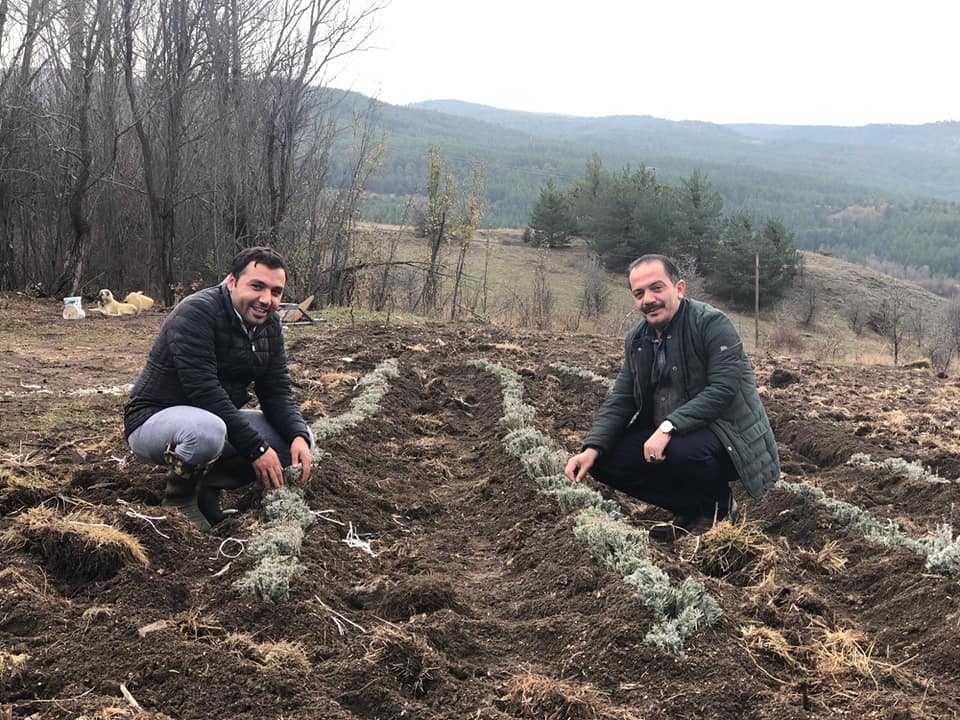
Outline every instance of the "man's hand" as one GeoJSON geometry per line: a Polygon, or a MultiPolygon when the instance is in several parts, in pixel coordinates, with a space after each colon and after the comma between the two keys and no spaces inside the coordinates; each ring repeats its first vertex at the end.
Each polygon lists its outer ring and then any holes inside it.
{"type": "Polygon", "coordinates": [[[311,469],[311,452],[308,443],[302,436],[297,436],[291,444],[291,452],[292,464],[300,463],[302,466],[302,474],[299,483],[301,487],[304,487],[308,481],[311,469]]]}
{"type": "Polygon", "coordinates": [[[569,480],[573,482],[581,482],[583,478],[592,466],[599,455],[599,451],[595,448],[588,448],[581,452],[571,457],[564,470],[564,473],[569,480]]]}
{"type": "Polygon", "coordinates": [[[252,463],[257,479],[262,483],[267,490],[275,490],[283,487],[283,469],[276,451],[272,448],[268,448],[267,451],[252,463]]]}
{"type": "Polygon", "coordinates": [[[665,461],[665,450],[671,438],[670,434],[655,430],[644,444],[644,457],[647,462],[656,463],[665,461]]]}

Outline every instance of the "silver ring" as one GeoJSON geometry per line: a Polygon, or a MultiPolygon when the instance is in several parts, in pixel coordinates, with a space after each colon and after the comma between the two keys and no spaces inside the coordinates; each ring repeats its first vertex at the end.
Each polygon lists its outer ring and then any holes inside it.
{"type": "Polygon", "coordinates": [[[654,454],[650,454],[648,458],[652,461],[656,460],[656,455],[654,454]]]}

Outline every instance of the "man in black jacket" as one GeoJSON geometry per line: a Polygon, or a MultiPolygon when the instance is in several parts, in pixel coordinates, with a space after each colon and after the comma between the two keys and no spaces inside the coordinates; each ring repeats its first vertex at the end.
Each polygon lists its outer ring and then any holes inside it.
{"type": "Polygon", "coordinates": [[[779,477],[779,457],[773,433],[758,394],[753,372],[735,328],[724,314],[710,305],[685,298],[685,284],[674,262],[663,255],[643,255],[629,266],[629,282],[636,306],[644,318],[626,337],[624,364],[580,452],[569,459],[564,472],[569,479],[578,483],[589,471],[594,478],[643,501],[672,511],[673,522],[652,527],[651,538],[673,539],[676,527],[697,531],[715,517],[724,518],[736,509],[728,483],[739,478],[750,495],[758,499],[779,477]]]}
{"type": "Polygon", "coordinates": [[[275,312],[282,298],[286,278],[284,259],[269,247],[251,247],[238,253],[224,282],[189,296],[176,306],[164,322],[126,405],[124,419],[125,433],[132,450],[142,461],[169,466],[163,505],[179,508],[198,529],[205,531],[224,518],[219,506],[219,492],[259,480],[268,490],[283,486],[283,465],[302,464],[302,483],[309,479],[313,438],[292,396],[281,325],[275,312]],[[262,410],[241,409],[249,400],[248,387],[252,382],[262,410]]]}

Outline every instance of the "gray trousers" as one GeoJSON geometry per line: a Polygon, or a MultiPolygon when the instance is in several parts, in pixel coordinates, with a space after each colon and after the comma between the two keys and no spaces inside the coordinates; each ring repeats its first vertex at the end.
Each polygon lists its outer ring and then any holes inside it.
{"type": "MultiPolygon", "coordinates": [[[[128,441],[133,452],[143,463],[165,465],[164,452],[169,445],[173,446],[175,454],[185,462],[197,466],[204,466],[219,457],[226,458],[236,455],[236,451],[228,441],[226,425],[219,417],[208,411],[192,406],[181,405],[166,408],[154,414],[131,434],[128,441]]],[[[287,467],[291,462],[290,446],[269,423],[261,411],[252,409],[240,410],[246,420],[278,454],[281,464],[287,467]]],[[[308,428],[310,449],[314,447],[313,432],[308,428]]]]}

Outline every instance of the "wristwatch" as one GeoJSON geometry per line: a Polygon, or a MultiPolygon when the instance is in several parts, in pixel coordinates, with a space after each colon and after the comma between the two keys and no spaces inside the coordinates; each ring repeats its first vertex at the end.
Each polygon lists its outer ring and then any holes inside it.
{"type": "Polygon", "coordinates": [[[672,434],[676,428],[672,422],[668,420],[664,420],[658,427],[659,431],[665,434],[672,434]]]}
{"type": "Polygon", "coordinates": [[[270,445],[266,441],[262,441],[256,446],[254,450],[250,453],[249,458],[251,461],[255,461],[263,455],[270,449],[270,445]]]}

